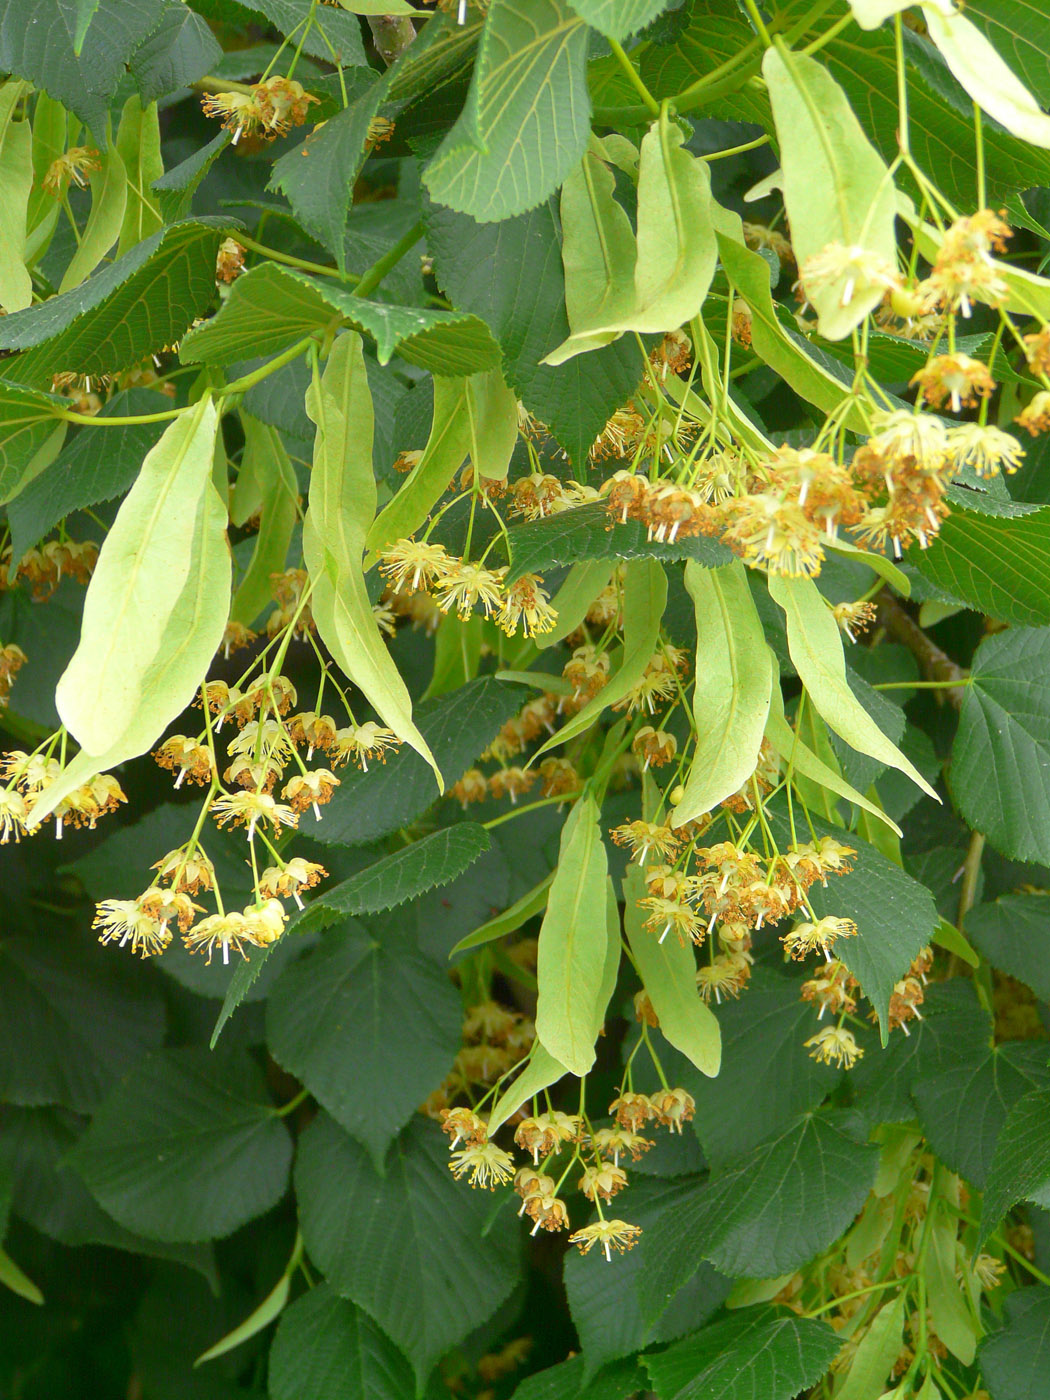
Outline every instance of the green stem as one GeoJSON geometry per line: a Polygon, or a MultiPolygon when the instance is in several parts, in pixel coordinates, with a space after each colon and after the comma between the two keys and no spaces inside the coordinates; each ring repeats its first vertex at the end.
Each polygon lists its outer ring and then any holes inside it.
{"type": "Polygon", "coordinates": [[[961,679],[938,681],[908,681],[879,683],[873,684],[872,688],[878,690],[919,689],[949,689],[957,687],[968,686],[972,684],[972,678],[968,676],[961,679]]]}
{"type": "Polygon", "coordinates": [[[772,40],[763,18],[754,0],[744,0],[744,6],[757,32],[765,47],[771,47],[772,40]]]}
{"type": "Polygon", "coordinates": [[[354,295],[365,298],[374,290],[392,269],[415,245],[426,231],[423,222],[419,221],[410,228],[385,255],[362,274],[354,290],[354,295]]]}
{"type": "Polygon", "coordinates": [[[771,138],[767,133],[749,142],[706,155],[699,157],[708,163],[751,151],[768,143],[771,138]]]}
{"type": "Polygon", "coordinates": [[[310,1091],[304,1087],[299,1093],[295,1095],[292,1099],[282,1106],[273,1110],[275,1116],[281,1117],[285,1117],[291,1114],[309,1095],[310,1091]]]}
{"type": "Polygon", "coordinates": [[[508,812],[481,824],[488,831],[517,817],[541,808],[549,806],[555,803],[564,803],[572,798],[572,794],[561,794],[545,798],[514,808],[508,812]]]}
{"type": "Polygon", "coordinates": [[[629,81],[641,98],[644,105],[653,117],[658,117],[660,113],[660,107],[650,92],[619,42],[610,38],[608,41],[613,54],[629,81]]]}
{"type": "Polygon", "coordinates": [[[227,397],[244,392],[270,375],[299,357],[306,352],[311,345],[316,344],[316,333],[312,333],[252,372],[229,384],[219,392],[222,397],[227,397]]]}
{"type": "Polygon", "coordinates": [[[320,264],[281,252],[258,242],[242,234],[238,233],[233,236],[245,248],[258,253],[270,260],[308,272],[334,277],[344,281],[357,282],[356,275],[340,273],[337,268],[320,264]]]}

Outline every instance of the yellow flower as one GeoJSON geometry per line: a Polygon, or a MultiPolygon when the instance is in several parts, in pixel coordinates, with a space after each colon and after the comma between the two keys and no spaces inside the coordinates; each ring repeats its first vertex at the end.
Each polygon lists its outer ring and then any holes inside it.
{"type": "Polygon", "coordinates": [[[584,1168],[579,1183],[579,1188],[588,1199],[593,1201],[598,1197],[605,1201],[609,1200],[627,1185],[627,1174],[617,1165],[604,1163],[599,1166],[588,1166],[584,1168]]]}
{"type": "Polygon", "coordinates": [[[155,862],[151,868],[158,871],[158,879],[167,879],[175,882],[173,888],[191,895],[203,890],[210,890],[215,885],[215,871],[212,862],[200,848],[195,849],[192,855],[187,855],[184,848],[178,848],[155,862]]]}
{"type": "Polygon", "coordinates": [[[211,806],[211,812],[220,828],[232,823],[247,825],[249,841],[253,837],[256,825],[269,823],[275,835],[284,826],[295,827],[298,823],[298,816],[291,808],[280,804],[269,794],[244,791],[215,799],[211,806]]]}
{"type": "Polygon", "coordinates": [[[335,763],[344,763],[352,757],[363,771],[368,772],[367,758],[372,757],[385,762],[387,749],[396,749],[402,742],[391,730],[370,721],[362,725],[344,728],[337,731],[332,756],[335,763]]]}
{"type": "Polygon", "coordinates": [[[381,554],[379,569],[396,591],[414,591],[420,588],[426,588],[449,573],[456,562],[441,545],[408,539],[400,539],[381,554]]]}
{"type": "Polygon", "coordinates": [[[956,468],[971,466],[978,476],[985,478],[995,477],[1002,471],[1010,475],[1019,469],[1025,451],[1016,438],[994,426],[975,423],[963,423],[953,427],[949,434],[949,446],[956,468]]]}
{"type": "Polygon", "coordinates": [[[978,396],[985,398],[995,389],[995,383],[986,365],[966,355],[957,353],[933,356],[925,366],[914,374],[909,382],[920,387],[924,400],[936,409],[949,400],[953,411],[959,412],[963,406],[975,406],[978,396]]]}
{"type": "Polygon", "coordinates": [[[800,923],[783,938],[784,949],[793,959],[801,959],[811,952],[821,951],[826,959],[830,958],[829,950],[838,938],[857,936],[858,929],[855,923],[849,918],[823,917],[815,923],[809,922],[800,923]]]}
{"type": "Polygon", "coordinates": [[[524,637],[530,637],[553,630],[557,621],[557,612],[549,605],[549,594],[542,588],[543,578],[537,575],[526,573],[509,586],[496,619],[497,625],[509,636],[514,635],[520,624],[524,637]]]}
{"type": "MultiPolygon", "coordinates": [[[[220,244],[216,261],[216,280],[226,283],[232,283],[244,268],[245,248],[235,239],[229,236],[220,244]]],[[[242,623],[227,623],[227,635],[233,627],[235,637],[252,639],[254,635],[242,623]]],[[[232,641],[224,639],[225,650],[224,654],[228,657],[230,646],[247,646],[247,640],[232,641]]]]}
{"type": "Polygon", "coordinates": [[[1033,436],[1045,431],[1050,425],[1050,391],[1042,390],[1036,393],[1030,402],[1016,417],[1014,421],[1023,427],[1033,436]]]}
{"type": "Polygon", "coordinates": [[[852,1033],[843,1027],[826,1027],[804,1042],[805,1048],[813,1047],[810,1057],[825,1064],[841,1066],[849,1069],[863,1054],[852,1033]]]}
{"type": "Polygon", "coordinates": [[[296,813],[303,813],[308,807],[312,807],[317,821],[321,820],[320,805],[329,801],[335,788],[340,785],[340,780],[327,769],[317,769],[292,777],[282,790],[282,795],[296,813]]]}
{"type": "Polygon", "coordinates": [[[642,1233],[641,1227],[617,1219],[607,1221],[603,1220],[581,1229],[569,1237],[570,1244],[576,1244],[584,1255],[596,1244],[600,1244],[607,1260],[611,1262],[610,1247],[620,1253],[632,1248],[642,1233]]]}
{"type": "Polygon", "coordinates": [[[655,1144],[637,1132],[618,1126],[598,1130],[593,1134],[592,1143],[595,1150],[600,1156],[606,1157],[611,1156],[615,1165],[619,1166],[619,1157],[621,1153],[629,1153],[632,1161],[636,1161],[655,1144]]]}
{"type": "Polygon", "coordinates": [[[450,1150],[454,1150],[460,1141],[465,1141],[472,1145],[485,1142],[487,1138],[487,1128],[485,1122],[470,1109],[463,1107],[441,1110],[442,1130],[451,1137],[450,1150]]]}
{"type": "Polygon", "coordinates": [[[838,305],[846,307],[856,298],[862,298],[873,289],[882,292],[891,291],[900,285],[901,279],[897,269],[879,255],[859,245],[846,246],[838,242],[832,242],[807,259],[800,270],[800,279],[806,298],[812,301],[812,294],[826,288],[834,288],[838,293],[838,305]]]}
{"type": "Polygon", "coordinates": [[[230,947],[247,959],[244,945],[261,946],[257,936],[257,929],[253,928],[243,913],[232,911],[228,913],[208,916],[183,936],[183,942],[190,953],[207,952],[206,962],[209,966],[216,947],[222,947],[222,963],[228,966],[230,947]]]}
{"type": "Polygon", "coordinates": [[[652,1101],[657,1111],[659,1122],[674,1132],[681,1133],[683,1123],[693,1119],[695,1112],[695,1102],[692,1096],[682,1088],[661,1090],[652,1096],[652,1101]]]}
{"type": "Polygon", "coordinates": [[[457,1180],[470,1172],[470,1185],[492,1190],[510,1180],[513,1175],[513,1161],[509,1154],[490,1141],[472,1144],[452,1154],[450,1169],[457,1180]]]}
{"type": "Polygon", "coordinates": [[[88,181],[86,177],[89,173],[102,170],[98,151],[92,148],[78,146],[70,149],[51,163],[41,182],[43,189],[58,198],[72,182],[82,189],[87,187],[88,181]]]}
{"type": "Polygon", "coordinates": [[[24,798],[18,791],[12,788],[0,789],[0,845],[6,844],[13,839],[17,844],[27,829],[25,819],[28,809],[24,798]]]}
{"type": "Polygon", "coordinates": [[[99,942],[105,944],[118,940],[122,948],[130,941],[132,953],[137,953],[144,958],[163,951],[171,941],[171,932],[144,905],[144,896],[131,900],[106,899],[98,903],[92,927],[100,929],[99,942]]]}
{"type": "Polygon", "coordinates": [[[282,867],[266,867],[259,880],[259,892],[265,898],[271,899],[278,896],[286,897],[291,896],[300,910],[305,908],[299,894],[301,890],[311,888],[329,873],[322,865],[295,856],[282,867]]]}
{"type": "Polygon", "coordinates": [[[449,571],[435,583],[435,599],[441,611],[447,613],[454,607],[461,620],[469,617],[476,605],[480,605],[487,618],[502,607],[502,581],[499,573],[479,565],[464,561],[457,561],[449,571]]]}

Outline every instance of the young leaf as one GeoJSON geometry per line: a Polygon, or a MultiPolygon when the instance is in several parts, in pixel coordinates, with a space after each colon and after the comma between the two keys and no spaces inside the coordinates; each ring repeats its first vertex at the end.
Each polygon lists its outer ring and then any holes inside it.
{"type": "MultiPolygon", "coordinates": [[[[217,424],[216,409],[204,398],[194,411],[175,420],[145,459],[138,480],[126,498],[103,545],[86,595],[80,643],[57,687],[56,704],[69,733],[91,754],[104,755],[115,743],[136,711],[147,671],[171,640],[166,630],[176,604],[189,578],[198,518],[211,483],[212,454],[217,424]]],[[[215,600],[225,614],[226,600],[215,600]]]]}
{"type": "Polygon", "coordinates": [[[78,286],[90,275],[117,241],[123,224],[127,202],[127,175],[118,146],[110,146],[103,155],[101,170],[91,175],[91,210],[76,250],[63,275],[58,289],[60,294],[78,286]]]}
{"type": "Polygon", "coordinates": [[[721,1060],[721,1039],[718,1021],[699,995],[696,982],[696,961],[691,944],[682,944],[676,932],[661,939],[645,926],[640,901],[647,891],[641,870],[633,865],[628,868],[623,887],[625,902],[624,928],[644,987],[659,1021],[659,1028],[666,1039],[708,1077],[718,1076],[721,1060]]]}
{"type": "Polygon", "coordinates": [[[606,893],[607,860],[599,820],[600,812],[592,796],[581,797],[568,816],[562,833],[558,863],[540,932],[537,971],[539,989],[536,1016],[537,1036],[544,1048],[574,1074],[585,1075],[595,1058],[594,1044],[605,1013],[601,992],[607,944],[606,893]]]}
{"type": "Polygon", "coordinates": [[[441,792],[444,782],[427,743],[413,721],[410,696],[380,634],[365,586],[362,564],[366,533],[375,515],[376,491],[372,462],[373,413],[359,336],[351,332],[335,340],[323,377],[313,383],[307,397],[307,413],[317,426],[307,515],[303,527],[303,553],[313,586],[311,605],[318,632],[347,676],[359,687],[384,722],[431,765],[441,792]]]}
{"type": "MultiPolygon", "coordinates": [[[[272,576],[283,572],[298,513],[298,491],[294,471],[280,434],[271,426],[259,423],[248,414],[242,413],[245,440],[237,486],[251,478],[259,484],[259,498],[253,509],[236,520],[231,509],[231,517],[237,525],[258,511],[260,522],[251,558],[233,596],[230,611],[230,619],[250,626],[272,600],[272,576]]],[[[243,510],[243,493],[238,491],[238,513],[243,510]]]]}
{"type": "Polygon", "coordinates": [[[368,1314],[321,1281],[284,1310],[273,1340],[269,1360],[269,1393],[272,1400],[403,1400],[414,1392],[414,1381],[409,1363],[368,1314]]]}
{"type": "Polygon", "coordinates": [[[45,1301],[44,1295],[33,1281],[29,1278],[4,1249],[0,1248],[0,1283],[20,1297],[34,1304],[43,1305],[45,1301]]]}
{"type": "Polygon", "coordinates": [[[880,1307],[860,1343],[848,1374],[840,1390],[838,1400],[866,1400],[879,1393],[888,1379],[901,1347],[907,1300],[906,1292],[901,1291],[897,1296],[880,1307]]]}
{"type": "Polygon", "coordinates": [[[806,296],[817,312],[819,331],[830,340],[841,340],[879,304],[886,290],[885,278],[896,271],[896,197],[892,178],[859,124],[842,89],[819,62],[800,53],[791,53],[779,44],[766,50],[763,66],[780,144],[785,203],[792,231],[792,243],[805,284],[806,296]],[[848,266],[832,268],[823,276],[805,266],[832,245],[850,256],[848,266]]]}
{"type": "Polygon", "coordinates": [[[125,103],[117,133],[115,147],[121,158],[127,177],[127,201],[117,247],[117,257],[122,256],[133,247],[162,229],[165,222],[172,222],[163,216],[159,207],[159,197],[151,193],[152,185],[164,175],[158,109],[155,101],[144,105],[138,96],[133,96],[125,103]]]}
{"type": "Polygon", "coordinates": [[[544,358],[543,363],[555,367],[575,355],[613,342],[622,333],[635,302],[634,281],[637,250],[634,233],[625,210],[614,197],[615,178],[598,143],[593,141],[577,167],[564,180],[560,204],[566,309],[571,335],[544,358]]]}
{"type": "Polygon", "coordinates": [[[521,213],[542,202],[560,185],[585,148],[589,132],[590,103],[585,80],[588,27],[560,0],[494,0],[487,16],[466,107],[425,170],[423,180],[433,199],[484,222],[502,220],[521,213]]]}
{"type": "Polygon", "coordinates": [[[637,257],[635,272],[635,307],[630,318],[630,330],[656,332],[684,324],[698,314],[709,288],[716,261],[715,235],[711,217],[709,166],[681,147],[686,134],[664,114],[642,140],[639,167],[637,257]]]}
{"type": "MultiPolygon", "coordinates": [[[[291,1290],[291,1269],[282,1274],[270,1292],[243,1322],[200,1355],[194,1363],[195,1367],[229,1352],[260,1332],[282,1313],[286,1306],[291,1290]]],[[[301,1243],[299,1243],[293,1256],[292,1268],[297,1267],[301,1251],[301,1243]]]]}
{"type": "Polygon", "coordinates": [[[686,588],[694,602],[697,629],[697,646],[693,710],[697,739],[684,793],[671,814],[672,825],[681,826],[704,814],[740,787],[753,774],[767,721],[774,678],[772,659],[747,581],[745,569],[738,561],[717,569],[705,569],[688,560],[685,570],[686,588]]]}
{"type": "Polygon", "coordinates": [[[0,185],[5,193],[0,205],[0,308],[9,313],[28,307],[32,300],[32,281],[25,262],[28,206],[34,179],[32,160],[32,136],[29,121],[13,121],[12,114],[25,89],[21,83],[9,79],[0,90],[0,185]]]}
{"type": "Polygon", "coordinates": [[[965,1298],[965,1285],[957,1278],[958,1218],[948,1213],[943,1202],[938,1200],[931,1223],[926,1258],[926,1286],[932,1326],[938,1336],[952,1354],[966,1367],[973,1363],[980,1332],[965,1298]]]}
{"type": "Polygon", "coordinates": [[[293,1147],[288,1132],[264,1097],[265,1087],[261,1074],[243,1051],[213,1052],[198,1046],[158,1051],[139,1064],[106,1099],[68,1159],[104,1209],[127,1228],[164,1242],[191,1242],[226,1236],[277,1203],[286,1188],[293,1147]]]}
{"type": "Polygon", "coordinates": [[[365,1151],[328,1116],[321,1113],[301,1137],[294,1180],[304,1239],[310,1255],[335,1291],[367,1311],[410,1360],[419,1387],[438,1357],[488,1319],[517,1284],[520,1268],[517,1240],[504,1228],[482,1233],[492,1210],[491,1196],[456,1183],[449,1174],[447,1142],[435,1124],[416,1114],[390,1151],[384,1175],[375,1170],[365,1151]]]}
{"type": "Polygon", "coordinates": [[[315,950],[286,968],[267,1000],[267,1043],[276,1061],[297,1077],[336,1121],[367,1146],[378,1168],[390,1143],[431,1088],[450,1069],[460,1043],[461,1013],[459,996],[440,965],[404,944],[403,937],[372,933],[353,921],[344,920],[340,928],[330,931],[315,950]],[[391,1057],[391,1046],[398,1046],[396,1058],[391,1057]]]}
{"type": "Polygon", "coordinates": [[[318,895],[295,921],[294,928],[300,932],[324,929],[351,916],[360,916],[392,909],[431,889],[444,885],[457,878],[491,847],[486,829],[475,823],[461,822],[431,833],[401,850],[388,855],[354,875],[318,895]]]}
{"type": "Polygon", "coordinates": [[[667,599],[667,577],[662,564],[652,560],[630,562],[626,570],[624,592],[624,643],[620,665],[603,688],[571,719],[543,744],[530,761],[535,761],[555,747],[588,730],[599,715],[609,706],[625,698],[642,677],[657,648],[661,623],[667,599]]]}
{"type": "Polygon", "coordinates": [[[852,747],[905,774],[929,795],[936,798],[936,794],[916,768],[880,730],[856,698],[847,681],[841,635],[830,608],[811,579],[771,574],[768,581],[770,595],[785,612],[791,658],[813,704],[832,730],[852,747]]]}
{"type": "Polygon", "coordinates": [[[1050,861],[1050,685],[1047,668],[1050,663],[1050,628],[1018,628],[986,637],[975,653],[970,686],[965,690],[949,775],[953,795],[965,820],[1006,854],[1021,860],[1050,861]]]}
{"type": "Polygon", "coordinates": [[[818,1381],[836,1353],[838,1340],[833,1329],[820,1319],[798,1317],[771,1307],[755,1307],[742,1312],[690,1335],[661,1353],[646,1355],[644,1362],[659,1400],[743,1400],[751,1395],[766,1400],[789,1400],[818,1381]]]}
{"type": "Polygon", "coordinates": [[[923,13],[930,37],[940,51],[952,73],[976,104],[1014,135],[1037,147],[1050,148],[1050,117],[1042,111],[1038,102],[979,29],[959,12],[945,13],[939,4],[923,4],[923,13]]]}
{"type": "Polygon", "coordinates": [[[488,1118],[488,1132],[490,1137],[494,1136],[499,1127],[523,1105],[568,1074],[569,1070],[546,1051],[540,1041],[535,1041],[527,1064],[496,1101],[488,1118]]]}

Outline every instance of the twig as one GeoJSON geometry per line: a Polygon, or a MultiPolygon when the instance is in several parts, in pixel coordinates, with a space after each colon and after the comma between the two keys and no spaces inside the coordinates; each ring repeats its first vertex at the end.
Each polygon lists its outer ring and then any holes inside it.
{"type": "Polygon", "coordinates": [[[944,692],[944,698],[956,709],[962,708],[963,690],[967,677],[966,671],[950,658],[919,626],[887,589],[883,588],[877,597],[880,624],[893,639],[903,644],[915,657],[924,675],[932,680],[949,683],[944,692]]]}

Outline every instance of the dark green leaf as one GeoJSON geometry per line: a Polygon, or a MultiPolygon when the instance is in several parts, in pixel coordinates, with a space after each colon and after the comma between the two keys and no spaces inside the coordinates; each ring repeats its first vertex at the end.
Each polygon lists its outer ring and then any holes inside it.
{"type": "Polygon", "coordinates": [[[572,8],[593,27],[610,38],[621,40],[639,31],[651,23],[668,6],[671,0],[596,0],[573,0],[572,8]]]}
{"type": "Polygon", "coordinates": [[[413,1376],[407,1361],[366,1313],[321,1282],[284,1311],[273,1339],[269,1360],[269,1394],[272,1400],[404,1400],[413,1393],[413,1376]]]}
{"type": "Polygon", "coordinates": [[[355,14],[333,7],[319,11],[311,7],[310,0],[248,0],[247,7],[264,15],[284,34],[302,41],[305,52],[326,62],[338,61],[342,66],[349,68],[366,64],[361,32],[361,25],[355,14]],[[312,21],[305,35],[302,26],[312,21]]]}
{"type": "Polygon", "coordinates": [[[789,1400],[821,1378],[839,1348],[839,1339],[833,1328],[820,1319],[799,1317],[786,1311],[763,1306],[744,1310],[681,1341],[664,1352],[646,1357],[644,1361],[659,1400],[783,1400],[789,1400]]]}
{"type": "MultiPolygon", "coordinates": [[[[366,845],[416,820],[438,797],[432,771],[416,753],[402,749],[367,774],[348,771],[324,812],[324,820],[317,825],[305,817],[300,826],[317,839],[337,844],[366,845]]],[[[449,784],[456,782],[509,718],[523,706],[527,694],[521,688],[484,677],[448,695],[421,702],[414,710],[414,718],[449,784]]]]}
{"type": "MultiPolygon", "coordinates": [[[[649,1343],[668,1341],[703,1324],[727,1296],[731,1282],[704,1262],[692,1280],[678,1293],[658,1321],[650,1325],[643,1316],[643,1304],[636,1287],[641,1276],[642,1256],[638,1248],[617,1259],[613,1269],[597,1249],[584,1256],[574,1252],[565,1257],[564,1280],[572,1319],[580,1339],[588,1377],[611,1360],[635,1353],[649,1343]]],[[[669,1182],[658,1179],[631,1183],[629,1219],[646,1231],[666,1212],[673,1211],[680,1196],[689,1189],[680,1182],[669,1182]]]]}
{"type": "Polygon", "coordinates": [[[585,1357],[578,1356],[536,1373],[525,1380],[514,1390],[512,1400],[633,1400],[644,1387],[644,1376],[638,1363],[632,1359],[619,1362],[604,1369],[598,1377],[586,1383],[585,1357]]]}
{"type": "Polygon", "coordinates": [[[557,566],[598,560],[649,557],[664,560],[690,558],[707,567],[717,567],[732,561],[730,551],[718,541],[703,537],[683,539],[671,544],[647,539],[645,527],[635,520],[609,527],[609,513],[603,503],[592,503],[513,528],[509,534],[512,565],[507,579],[512,580],[528,572],[544,573],[557,566]]]}
{"type": "MultiPolygon", "coordinates": [[[[30,483],[7,508],[11,532],[12,557],[17,560],[69,514],[123,494],[134,483],[143,459],[164,430],[163,422],[102,429],[84,428],[60,452],[55,461],[30,483]]],[[[115,394],[103,407],[97,417],[143,415],[171,408],[170,400],[153,390],[133,389],[115,394]]]]}
{"type": "Polygon", "coordinates": [[[610,417],[636,389],[644,366],[634,337],[628,337],[555,367],[539,363],[545,355],[568,336],[558,216],[553,204],[547,201],[526,214],[494,224],[480,224],[466,215],[433,205],[427,209],[428,245],[434,257],[437,278],[458,308],[474,312],[488,323],[502,346],[504,376],[528,410],[547,426],[575,464],[583,464],[590,447],[610,417]]]}
{"type": "Polygon", "coordinates": [[[240,1051],[227,1053],[195,1047],[157,1052],[143,1061],[105,1100],[69,1160],[104,1209],[127,1228],[163,1241],[189,1243],[227,1235],[275,1205],[285,1191],[292,1151],[289,1133],[264,1098],[265,1086],[257,1067],[240,1051]]]}
{"type": "Polygon", "coordinates": [[[461,1010],[459,997],[442,966],[407,945],[402,928],[395,924],[374,935],[352,920],[329,932],[316,950],[287,968],[274,987],[267,1002],[267,1040],[274,1058],[301,1081],[344,1128],[367,1146],[378,1168],[390,1143],[418,1105],[449,1070],[460,1045],[461,1010]]]}
{"type": "Polygon", "coordinates": [[[966,17],[984,33],[1015,72],[1044,105],[1050,104],[1050,81],[1044,56],[1050,48],[1050,16],[1038,0],[967,0],[966,17]]]}
{"type": "Polygon", "coordinates": [[[5,364],[7,376],[21,383],[50,383],[52,374],[61,370],[90,375],[123,370],[181,337],[196,316],[200,315],[214,296],[215,255],[223,230],[231,225],[226,219],[201,219],[174,224],[149,238],[76,288],[23,311],[6,316],[0,323],[0,350],[22,350],[28,353],[5,364]]]}
{"type": "Polygon", "coordinates": [[[427,1375],[436,1358],[485,1321],[508,1295],[518,1278],[518,1252],[514,1235],[502,1224],[484,1236],[482,1232],[492,1213],[492,1198],[454,1181],[448,1170],[447,1143],[435,1124],[416,1116],[391,1150],[383,1177],[376,1172],[365,1151],[331,1119],[322,1114],[301,1138],[295,1178],[302,1230],[309,1253],[336,1292],[358,1304],[374,1318],[411,1361],[418,1383],[427,1375]]]}
{"type": "Polygon", "coordinates": [[[1050,628],[1016,628],[987,637],[975,652],[970,685],[965,691],[949,776],[953,795],[961,813],[971,827],[984,833],[1001,852],[1017,859],[1050,862],[1050,628]]]}
{"type": "Polygon", "coordinates": [[[488,834],[476,823],[462,822],[437,831],[386,857],[335,886],[323,891],[295,921],[294,928],[298,931],[326,928],[348,916],[364,915],[394,908],[437,886],[446,885],[464,872],[491,846],[488,834]]]}
{"type": "Polygon", "coordinates": [[[239,277],[217,315],[185,337],[180,352],[182,359],[226,366],[252,356],[273,354],[340,319],[375,338],[379,362],[384,365],[396,351],[404,360],[441,375],[464,376],[492,367],[498,360],[498,347],[484,323],[469,313],[392,306],[360,299],[333,279],[322,279],[268,261],[239,277]]]}
{"type": "Polygon", "coordinates": [[[1009,1210],[1019,1201],[1025,1200],[1050,1208],[1050,1088],[1033,1090],[1015,1103],[1001,1129],[989,1172],[981,1210],[981,1243],[995,1229],[1009,1210]]]}
{"type": "Polygon", "coordinates": [[[993,1400],[1041,1400],[1050,1370],[1050,1288],[1034,1286],[1013,1293],[1005,1302],[1005,1326],[985,1337],[978,1348],[978,1360],[983,1379],[993,1400]]]}
{"type": "Polygon", "coordinates": [[[927,551],[909,550],[909,559],[932,583],[978,610],[1008,622],[1035,625],[1050,623],[1050,510],[1043,510],[1017,517],[999,517],[956,506],[943,525],[940,534],[927,551]]]}
{"type": "Polygon", "coordinates": [[[66,1159],[80,1135],[83,1124],[74,1114],[58,1109],[6,1109],[0,1124],[0,1169],[12,1182],[12,1212],[42,1234],[67,1246],[96,1244],[183,1263],[201,1273],[213,1288],[218,1285],[212,1245],[164,1244],[130,1233],[102,1210],[66,1159]]]}
{"type": "Polygon", "coordinates": [[[189,85],[209,72],[223,52],[204,19],[182,4],[165,4],[159,23],[129,56],[128,65],[143,103],[149,103],[189,85]]]}
{"type": "Polygon", "coordinates": [[[813,1007],[800,999],[799,981],[756,967],[745,998],[726,1002],[716,1009],[723,1036],[722,1068],[716,1079],[696,1077],[689,1085],[697,1104],[696,1127],[707,1158],[716,1169],[738,1157],[821,1102],[841,1078],[841,1073],[811,1059],[802,1042],[817,1029],[813,1007]]]}
{"type": "Polygon", "coordinates": [[[589,135],[590,103],[586,85],[587,26],[560,0],[494,0],[487,16],[466,107],[425,170],[424,181],[433,199],[485,222],[509,218],[535,207],[554,192],[584,151],[589,135]]]}
{"type": "Polygon", "coordinates": [[[194,194],[215,161],[230,142],[232,134],[223,129],[210,141],[152,183],[151,189],[157,193],[161,215],[168,224],[189,216],[194,194]]]}
{"type": "Polygon", "coordinates": [[[84,1112],[92,1110],[122,1075],[164,1039],[165,1013],[154,983],[137,968],[109,956],[90,941],[79,942],[42,936],[5,938],[0,945],[0,1019],[6,1030],[0,1042],[0,1101],[23,1105],[59,1104],[84,1112]]]}
{"type": "Polygon", "coordinates": [[[925,1005],[922,1041],[917,1053],[911,1093],[918,1109],[919,1119],[930,1145],[945,1164],[979,1189],[984,1189],[1001,1129],[1012,1106],[1029,1091],[1050,1084],[1046,1047],[1036,1042],[1009,1041],[997,1046],[993,1044],[991,1019],[979,1004],[970,983],[952,987],[953,996],[925,1005]]]}
{"type": "Polygon", "coordinates": [[[649,1316],[658,1316],[704,1258],[732,1277],[767,1278],[796,1270],[842,1233],[859,1210],[875,1176],[879,1149],[851,1140],[832,1119],[809,1115],[797,1120],[726,1169],[692,1189],[675,1210],[662,1216],[640,1243],[644,1267],[640,1291],[649,1316]]]}
{"type": "Polygon", "coordinates": [[[1040,895],[1004,895],[992,903],[976,905],[966,915],[966,934],[968,939],[995,967],[1027,983],[1042,1001],[1050,1000],[1050,902],[1040,895]]]}

